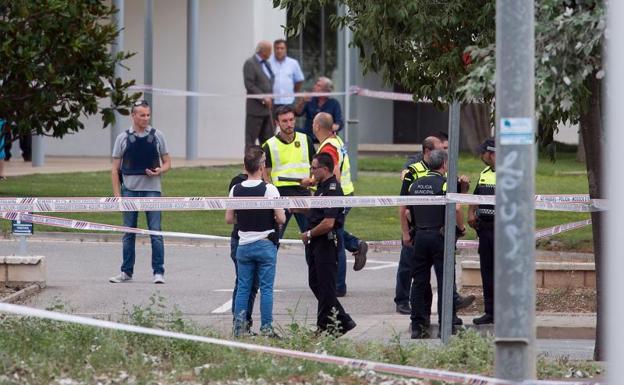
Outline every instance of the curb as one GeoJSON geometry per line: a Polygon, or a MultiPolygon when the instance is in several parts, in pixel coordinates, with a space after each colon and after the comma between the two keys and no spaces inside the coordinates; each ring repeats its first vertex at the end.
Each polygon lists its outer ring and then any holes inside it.
{"type": "Polygon", "coordinates": [[[25,299],[40,292],[45,286],[45,284],[33,284],[18,291],[3,298],[0,298],[0,302],[8,303],[13,304],[17,302],[25,299]]]}

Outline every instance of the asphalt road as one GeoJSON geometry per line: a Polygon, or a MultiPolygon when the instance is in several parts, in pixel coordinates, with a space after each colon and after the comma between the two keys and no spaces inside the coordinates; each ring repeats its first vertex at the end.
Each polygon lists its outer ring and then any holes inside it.
{"type": "MultiPolygon", "coordinates": [[[[124,312],[136,305],[147,306],[153,296],[162,296],[170,309],[177,308],[186,317],[204,325],[226,332],[231,329],[231,299],[234,277],[234,268],[229,256],[229,244],[190,246],[179,243],[165,242],[165,285],[152,284],[149,243],[137,242],[137,258],[133,282],[112,285],[107,281],[109,277],[118,274],[121,261],[121,244],[117,242],[79,242],[30,240],[28,244],[28,254],[45,256],[47,263],[47,287],[39,294],[28,301],[26,305],[43,308],[62,302],[72,313],[110,320],[119,320],[124,312]]],[[[361,272],[352,271],[353,260],[349,260],[347,278],[348,292],[341,302],[359,325],[347,336],[359,340],[387,341],[399,335],[402,340],[409,341],[409,317],[396,314],[393,299],[398,252],[369,252],[368,264],[361,272]]],[[[277,325],[286,325],[294,319],[300,323],[315,324],[316,301],[307,285],[307,268],[301,246],[281,247],[278,256],[274,301],[274,317],[277,325]]],[[[590,360],[593,350],[593,340],[538,340],[538,351],[542,354],[590,360]]],[[[14,254],[18,248],[17,241],[3,240],[0,245],[4,255],[14,254]]],[[[259,319],[258,302],[253,317],[259,319]]]]}

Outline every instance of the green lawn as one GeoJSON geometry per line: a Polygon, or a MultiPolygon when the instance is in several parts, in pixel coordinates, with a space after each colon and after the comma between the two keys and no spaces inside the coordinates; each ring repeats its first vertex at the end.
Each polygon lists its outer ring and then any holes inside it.
{"type": "MultiPolygon", "coordinates": [[[[0,196],[40,196],[111,196],[110,172],[35,175],[14,177],[0,184],[0,196]]],[[[192,168],[175,169],[164,177],[164,191],[167,196],[225,196],[231,177],[240,172],[241,166],[192,168]]],[[[536,175],[536,193],[587,193],[587,178],[582,173],[566,174],[566,172],[584,172],[584,165],[576,162],[573,154],[560,154],[555,164],[546,159],[540,159],[536,175]]],[[[363,157],[359,161],[360,170],[365,171],[356,182],[356,194],[361,195],[398,195],[400,188],[399,174],[405,157],[363,157]]],[[[395,207],[377,208],[354,208],[348,218],[348,229],[362,238],[370,240],[398,239],[400,231],[395,207]]],[[[224,223],[222,211],[163,212],[163,230],[218,235],[229,235],[230,227],[224,223]]],[[[588,218],[588,214],[538,211],[536,216],[538,228],[546,227],[588,218]]],[[[563,242],[565,248],[586,249],[591,248],[591,228],[587,228],[563,234],[555,238],[563,242]]],[[[110,224],[121,224],[120,213],[78,213],[57,215],[110,224]]],[[[480,160],[470,154],[461,154],[459,165],[459,172],[470,176],[472,181],[476,180],[483,165],[480,160]]],[[[296,225],[289,225],[287,237],[296,237],[296,225]]],[[[38,226],[36,231],[65,231],[38,226]]],[[[7,221],[2,221],[2,229],[6,231],[9,227],[7,221]]],[[[138,227],[146,227],[143,215],[138,227]]],[[[467,238],[474,238],[474,233],[468,233],[467,238]]]]}

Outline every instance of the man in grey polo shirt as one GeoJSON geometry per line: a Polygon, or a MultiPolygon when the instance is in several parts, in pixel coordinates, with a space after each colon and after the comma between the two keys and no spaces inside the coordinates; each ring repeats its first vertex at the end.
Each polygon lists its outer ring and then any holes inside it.
{"type": "MultiPolygon", "coordinates": [[[[164,136],[162,132],[150,126],[150,119],[151,113],[149,105],[145,100],[139,100],[133,106],[131,112],[132,126],[117,137],[113,148],[112,177],[112,185],[114,197],[161,197],[161,175],[171,169],[171,161],[164,136]]],[[[135,255],[135,234],[127,233],[123,235],[123,260],[120,274],[109,279],[110,283],[118,283],[131,281],[134,273],[135,255]]],[[[164,284],[164,245],[162,236],[151,235],[153,282],[159,284],[164,284]]],[[[161,211],[147,211],[146,215],[149,230],[161,231],[161,211]]],[[[123,226],[137,228],[138,212],[125,212],[123,214],[123,226]]]]}

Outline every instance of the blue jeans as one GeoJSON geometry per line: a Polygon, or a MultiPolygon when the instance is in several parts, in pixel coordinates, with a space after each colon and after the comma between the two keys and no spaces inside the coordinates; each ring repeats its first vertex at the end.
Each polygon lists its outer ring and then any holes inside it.
{"type": "Polygon", "coordinates": [[[288,224],[293,215],[294,215],[296,221],[301,232],[305,232],[308,228],[308,219],[304,214],[300,213],[293,213],[289,210],[285,210],[286,218],[285,222],[281,228],[280,235],[280,239],[282,239],[285,233],[288,224]]]}
{"type": "MultiPolygon", "coordinates": [[[[122,240],[123,244],[123,260],[121,270],[132,277],[135,261],[135,244],[136,234],[129,233],[125,233],[122,240]]],[[[152,266],[153,274],[164,274],[164,244],[162,236],[151,235],[152,257],[152,266]]],[[[146,211],[148,230],[161,231],[161,211],[146,211]]],[[[161,192],[156,191],[134,191],[128,190],[122,187],[122,197],[161,197],[161,192]]],[[[137,228],[138,212],[133,212],[123,211],[123,225],[127,227],[137,228]]]]}
{"type": "Polygon", "coordinates": [[[260,293],[261,330],[272,327],[273,287],[275,276],[277,248],[275,244],[267,239],[263,239],[252,243],[238,246],[236,257],[238,266],[238,288],[235,303],[235,315],[234,336],[240,336],[243,332],[247,317],[246,315],[254,277],[257,273],[259,279],[260,293]]]}
{"type": "MultiPolygon", "coordinates": [[[[338,241],[338,266],[336,290],[337,293],[342,293],[346,292],[346,253],[345,249],[351,252],[354,252],[358,250],[358,245],[360,241],[357,237],[344,230],[344,226],[336,230],[338,241]]],[[[345,223],[346,221],[346,217],[351,208],[345,208],[345,223]]]]}
{"type": "MultiPolygon", "coordinates": [[[[238,250],[239,239],[232,237],[231,240],[231,253],[230,255],[235,267],[235,281],[232,298],[232,313],[235,317],[235,302],[238,289],[238,266],[236,258],[237,248],[238,250]]],[[[247,320],[249,327],[251,327],[252,321],[252,314],[256,296],[258,291],[259,285],[258,278],[258,274],[256,273],[253,280],[251,292],[249,298],[247,310],[247,320]]]]}

